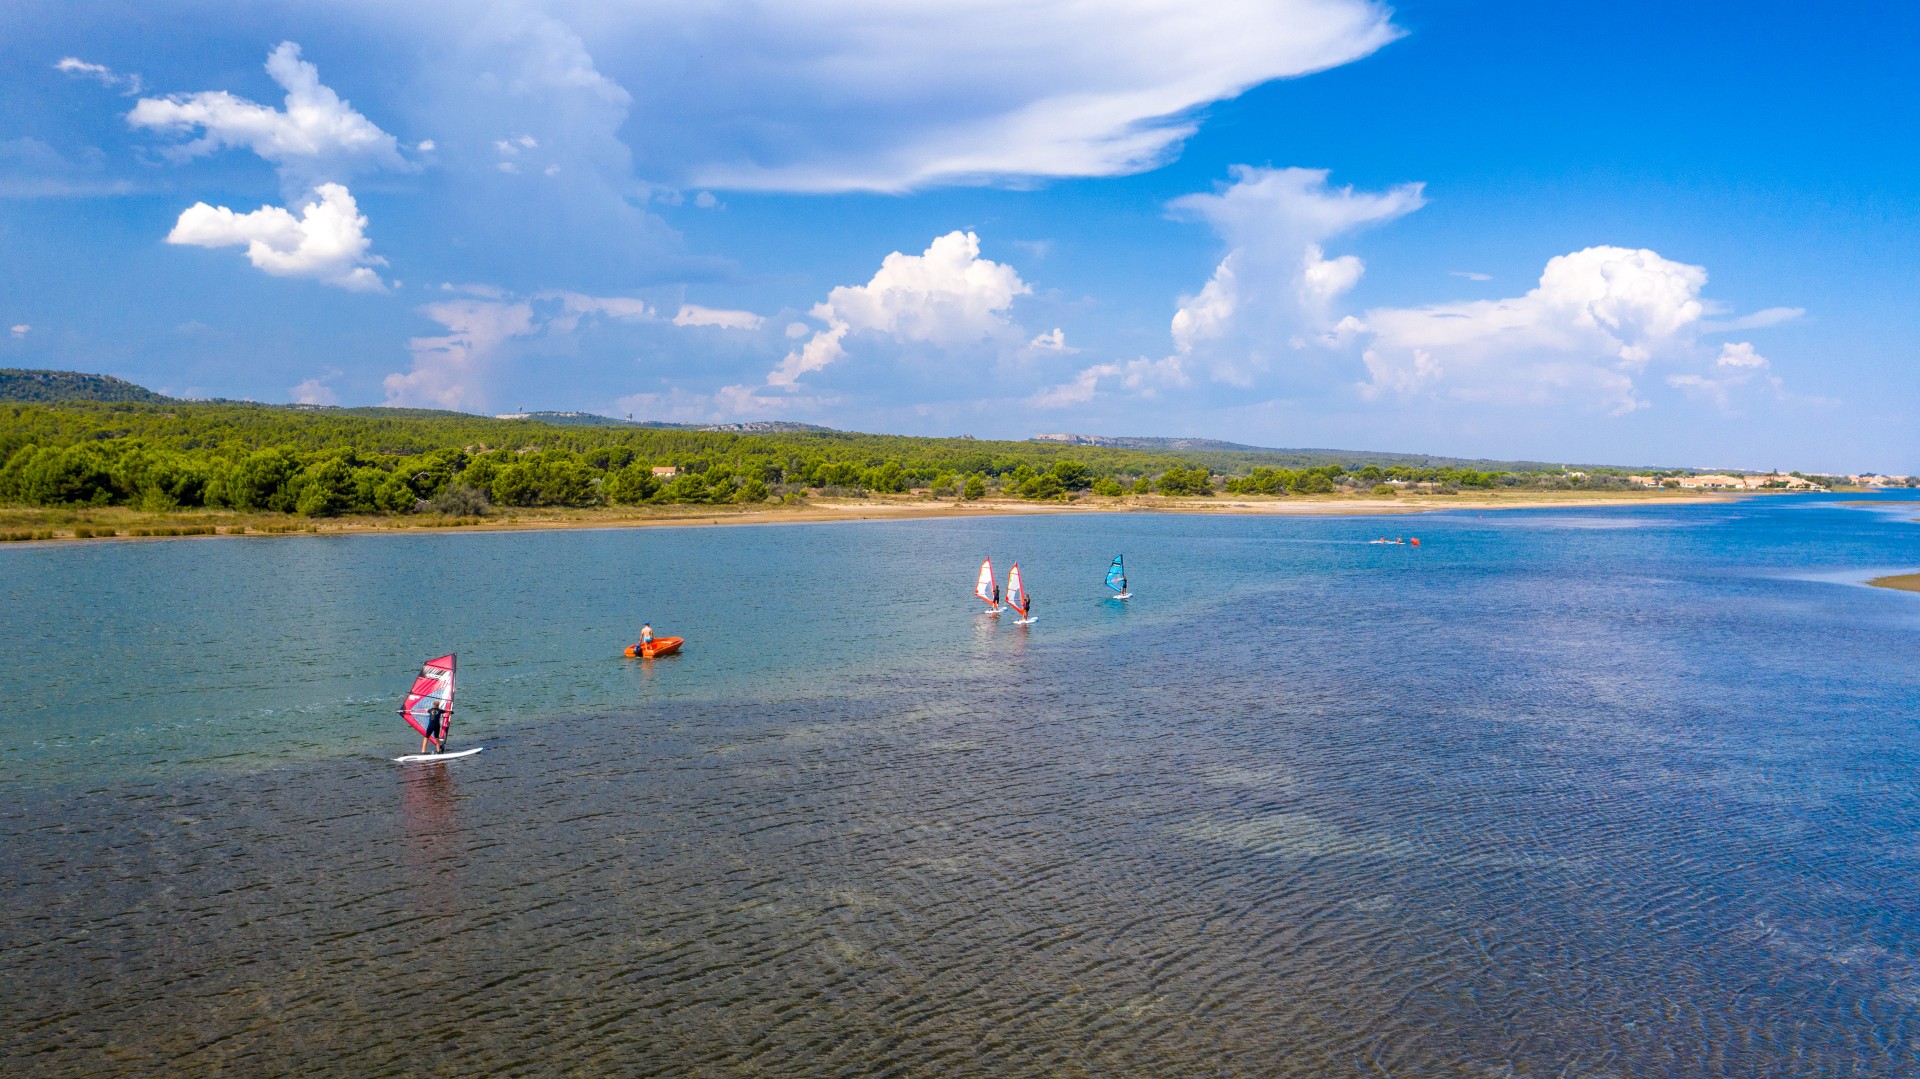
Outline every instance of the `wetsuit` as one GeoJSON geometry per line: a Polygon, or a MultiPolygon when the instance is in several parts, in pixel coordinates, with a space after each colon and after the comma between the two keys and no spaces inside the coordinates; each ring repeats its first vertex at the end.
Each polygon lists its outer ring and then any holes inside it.
{"type": "Polygon", "coordinates": [[[443,732],[445,712],[437,702],[428,709],[428,723],[423,737],[434,744],[436,751],[440,749],[443,739],[443,732]]]}

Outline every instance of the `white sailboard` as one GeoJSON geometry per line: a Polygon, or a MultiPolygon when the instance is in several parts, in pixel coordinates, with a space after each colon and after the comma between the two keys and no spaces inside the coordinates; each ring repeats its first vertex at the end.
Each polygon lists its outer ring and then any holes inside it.
{"type": "Polygon", "coordinates": [[[417,763],[452,760],[471,756],[482,752],[485,747],[478,747],[457,752],[445,753],[411,754],[393,758],[396,763],[417,763]]]}

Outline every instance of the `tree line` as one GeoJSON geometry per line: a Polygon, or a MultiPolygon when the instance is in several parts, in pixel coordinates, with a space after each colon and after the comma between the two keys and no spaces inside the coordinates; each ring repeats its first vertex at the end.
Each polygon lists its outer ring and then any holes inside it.
{"type": "Polygon", "coordinates": [[[1167,454],[1109,447],[821,432],[733,433],[637,426],[564,426],[416,410],[309,409],[238,404],[75,403],[0,405],[0,502],[34,506],[130,505],[147,511],[199,506],[323,516],[346,514],[483,513],[493,507],[756,503],[800,500],[810,492],[847,496],[924,491],[936,497],[971,499],[995,495],[1040,500],[1150,493],[1191,496],[1227,493],[1281,495],[1371,489],[1391,481],[1477,487],[1540,481],[1518,473],[1335,463],[1303,468],[1247,467],[1248,454],[1167,454]]]}

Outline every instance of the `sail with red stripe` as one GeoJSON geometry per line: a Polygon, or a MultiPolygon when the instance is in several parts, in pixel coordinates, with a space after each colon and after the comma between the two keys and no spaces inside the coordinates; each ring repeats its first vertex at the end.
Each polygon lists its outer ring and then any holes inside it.
{"type": "Polygon", "coordinates": [[[975,593],[976,597],[991,607],[998,609],[995,596],[996,588],[993,569],[990,559],[983,559],[979,572],[975,593]]]}
{"type": "Polygon", "coordinates": [[[1025,617],[1028,611],[1028,598],[1023,586],[1019,564],[1016,563],[1010,568],[1005,603],[1025,617]]]}
{"type": "Polygon", "coordinates": [[[448,740],[452,721],[456,655],[450,654],[423,662],[411,689],[406,696],[400,713],[407,723],[425,737],[430,720],[429,712],[437,703],[443,712],[439,736],[443,747],[448,740]]]}

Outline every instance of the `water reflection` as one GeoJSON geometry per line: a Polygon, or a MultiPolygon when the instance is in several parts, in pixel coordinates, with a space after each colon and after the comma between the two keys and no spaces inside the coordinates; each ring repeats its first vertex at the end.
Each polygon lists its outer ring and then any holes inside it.
{"type": "Polygon", "coordinates": [[[400,802],[400,844],[417,908],[422,912],[449,917],[461,908],[461,866],[467,847],[461,828],[459,814],[460,793],[454,775],[455,769],[470,762],[429,762],[398,767],[400,802]]]}

